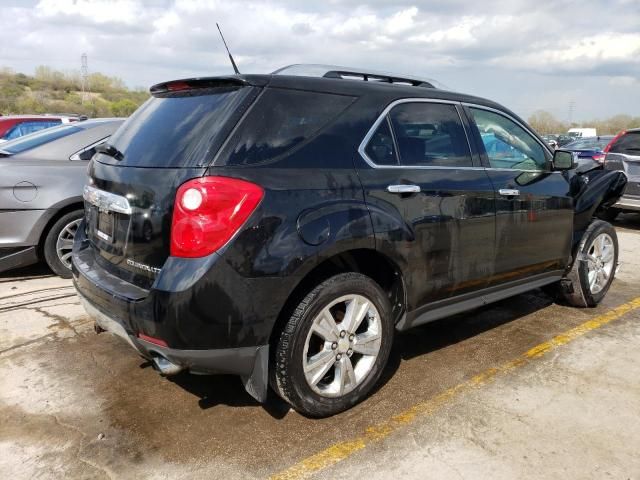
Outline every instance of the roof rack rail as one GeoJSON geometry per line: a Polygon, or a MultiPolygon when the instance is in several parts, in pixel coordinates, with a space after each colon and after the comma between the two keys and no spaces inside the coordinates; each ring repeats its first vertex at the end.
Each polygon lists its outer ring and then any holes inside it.
{"type": "Polygon", "coordinates": [[[429,82],[424,80],[397,76],[390,74],[383,74],[372,72],[367,72],[351,70],[332,70],[324,74],[323,77],[328,78],[353,79],[360,79],[364,81],[368,81],[416,86],[420,86],[430,88],[435,88],[434,85],[429,82]]]}
{"type": "Polygon", "coordinates": [[[273,74],[280,75],[297,75],[339,79],[358,80],[372,82],[417,86],[429,88],[436,88],[435,81],[393,74],[391,73],[329,65],[313,64],[294,64],[279,69],[273,72],[273,74]]]}

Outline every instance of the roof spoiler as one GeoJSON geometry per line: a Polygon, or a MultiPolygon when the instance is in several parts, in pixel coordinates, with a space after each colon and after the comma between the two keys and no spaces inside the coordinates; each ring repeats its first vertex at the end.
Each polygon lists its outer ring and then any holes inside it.
{"type": "Polygon", "coordinates": [[[150,88],[150,92],[153,96],[167,93],[182,92],[192,90],[219,88],[235,88],[250,85],[247,81],[241,78],[235,77],[223,77],[201,78],[182,79],[165,82],[154,85],[150,88]]]}

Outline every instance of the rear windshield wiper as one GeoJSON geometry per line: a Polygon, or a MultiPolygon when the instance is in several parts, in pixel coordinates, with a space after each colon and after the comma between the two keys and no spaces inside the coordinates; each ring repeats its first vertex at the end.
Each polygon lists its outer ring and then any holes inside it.
{"type": "Polygon", "coordinates": [[[115,147],[106,143],[94,147],[96,152],[104,154],[110,156],[119,161],[123,159],[124,155],[115,147]]]}

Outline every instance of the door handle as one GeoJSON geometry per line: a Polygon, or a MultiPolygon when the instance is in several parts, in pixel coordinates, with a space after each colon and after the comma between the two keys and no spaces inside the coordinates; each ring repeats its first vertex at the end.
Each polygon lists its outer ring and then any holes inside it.
{"type": "Polygon", "coordinates": [[[499,189],[499,194],[505,196],[519,196],[520,194],[519,190],[513,189],[499,189]]]}
{"type": "Polygon", "coordinates": [[[419,193],[421,190],[420,186],[416,185],[400,184],[402,185],[389,185],[386,190],[391,193],[403,194],[412,193],[419,193]]]}

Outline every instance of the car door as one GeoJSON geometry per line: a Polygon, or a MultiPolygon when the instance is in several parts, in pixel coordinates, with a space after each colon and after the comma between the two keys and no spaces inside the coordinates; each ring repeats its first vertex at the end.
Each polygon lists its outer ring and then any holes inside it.
{"type": "Polygon", "coordinates": [[[569,194],[569,184],[562,172],[551,172],[551,154],[535,136],[521,123],[506,113],[480,106],[467,106],[465,110],[469,116],[476,141],[496,194],[496,230],[495,273],[490,282],[491,286],[508,282],[557,275],[564,269],[570,256],[573,230],[573,201],[569,194]]]}
{"type": "Polygon", "coordinates": [[[484,287],[492,273],[495,228],[494,221],[494,193],[492,184],[478,158],[473,158],[461,115],[461,107],[455,102],[405,99],[392,103],[378,119],[361,145],[360,154],[364,160],[358,170],[374,225],[377,248],[395,260],[403,270],[409,312],[424,305],[484,287]]]}

